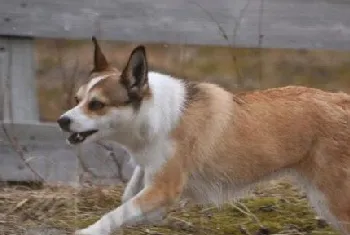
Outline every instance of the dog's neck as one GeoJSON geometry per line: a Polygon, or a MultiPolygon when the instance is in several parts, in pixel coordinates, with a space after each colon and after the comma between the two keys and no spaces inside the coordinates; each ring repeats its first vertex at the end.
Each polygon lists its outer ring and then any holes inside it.
{"type": "Polygon", "coordinates": [[[151,99],[144,101],[134,118],[132,127],[129,126],[115,135],[113,139],[123,145],[137,158],[138,153],[148,151],[147,149],[156,147],[154,146],[164,143],[165,145],[168,139],[169,141],[169,134],[176,126],[180,118],[185,103],[186,87],[184,82],[171,76],[149,71],[149,84],[152,95],[151,99]]]}

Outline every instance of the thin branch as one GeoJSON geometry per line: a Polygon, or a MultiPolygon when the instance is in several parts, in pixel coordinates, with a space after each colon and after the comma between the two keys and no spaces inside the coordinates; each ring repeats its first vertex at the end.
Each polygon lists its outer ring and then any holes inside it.
{"type": "Polygon", "coordinates": [[[249,0],[245,3],[247,4],[240,10],[239,14],[238,19],[235,19],[235,25],[233,31],[232,45],[235,45],[236,43],[236,38],[238,30],[240,27],[244,14],[245,14],[248,7],[250,3],[250,0],[249,0]]]}
{"type": "MultiPolygon", "coordinates": [[[[234,23],[232,41],[230,41],[229,36],[225,31],[224,29],[208,10],[206,10],[203,6],[196,2],[191,0],[187,0],[188,2],[193,4],[200,8],[211,20],[216,26],[220,34],[224,39],[227,43],[227,46],[231,47],[235,47],[236,41],[236,36],[244,15],[249,5],[250,1],[251,0],[248,0],[244,7],[241,9],[238,18],[233,17],[234,23]]],[[[238,86],[242,87],[243,83],[243,76],[240,71],[237,63],[237,59],[233,52],[231,54],[231,58],[234,65],[237,78],[238,82],[238,86]]]]}
{"type": "Polygon", "coordinates": [[[75,62],[70,75],[69,76],[66,67],[65,69],[64,61],[64,57],[62,52],[63,46],[62,47],[62,42],[56,41],[55,42],[55,50],[56,48],[58,66],[62,79],[62,90],[67,93],[66,94],[66,99],[64,103],[63,103],[65,107],[62,108],[66,109],[71,108],[75,89],[76,88],[76,84],[77,76],[80,65],[80,63],[78,55],[76,55],[76,57],[75,62]]]}
{"type": "MultiPolygon", "coordinates": [[[[36,172],[26,160],[23,148],[21,148],[16,140],[10,134],[6,128],[5,123],[1,121],[1,126],[6,139],[7,139],[10,144],[12,148],[18,155],[21,159],[25,165],[40,181],[45,182],[44,178],[37,172],[36,172]]],[[[11,85],[9,82],[9,77],[6,77],[5,82],[5,83],[0,86],[1,90],[0,93],[2,94],[6,94],[6,90],[10,90],[11,89],[11,85]]],[[[10,123],[13,124],[13,113],[10,109],[10,123]]],[[[12,109],[12,100],[8,98],[8,104],[6,105],[12,109]]],[[[9,59],[9,67],[13,66],[12,65],[12,59],[9,59]]],[[[2,104],[0,108],[4,109],[5,103],[1,102],[2,104]]],[[[11,56],[11,53],[9,53],[9,56],[11,56]]],[[[6,75],[10,77],[10,74],[6,75]]],[[[5,98],[5,95],[3,95],[3,98],[5,98]]],[[[4,118],[2,117],[0,117],[0,118],[4,118]]]]}
{"type": "Polygon", "coordinates": [[[2,129],[4,133],[6,138],[9,142],[11,144],[12,148],[18,155],[21,159],[25,165],[40,181],[45,182],[46,182],[44,178],[36,171],[32,168],[32,167],[26,160],[24,151],[19,145],[15,139],[9,134],[5,126],[5,123],[2,122],[2,129]]]}
{"type": "Polygon", "coordinates": [[[128,180],[127,178],[126,180],[122,173],[122,164],[115,155],[113,150],[114,149],[105,144],[100,142],[97,143],[97,144],[104,148],[106,151],[110,153],[109,156],[112,157],[113,160],[115,165],[117,168],[117,172],[115,176],[117,178],[122,181],[123,184],[125,184],[129,181],[128,180]]]}
{"type": "Polygon", "coordinates": [[[69,84],[69,86],[67,90],[67,99],[66,101],[68,105],[68,108],[70,108],[74,105],[72,103],[76,86],[77,80],[76,82],[77,75],[80,65],[79,57],[77,55],[75,61],[74,65],[73,70],[69,79],[69,81],[65,81],[69,84]]]}
{"type": "Polygon", "coordinates": [[[58,53],[57,59],[61,74],[62,78],[65,79],[67,78],[66,70],[64,68],[63,58],[62,51],[62,44],[58,41],[56,39],[55,43],[55,47],[57,55],[58,53]]]}
{"type": "MultiPolygon", "coordinates": [[[[228,42],[228,46],[231,46],[231,44],[229,40],[229,37],[222,26],[220,24],[213,16],[210,12],[203,7],[203,6],[196,2],[191,0],[188,0],[188,2],[193,4],[200,8],[215,24],[217,27],[222,37],[228,42]]],[[[236,24],[236,20],[234,18],[235,22],[236,24]]]]}
{"type": "Polygon", "coordinates": [[[80,151],[79,152],[77,155],[77,157],[81,167],[82,167],[83,171],[88,173],[92,175],[93,177],[98,178],[100,177],[94,173],[94,172],[90,170],[88,166],[86,165],[84,160],[83,160],[81,156],[80,151]]]}
{"type": "Polygon", "coordinates": [[[263,73],[262,68],[263,67],[262,64],[263,63],[262,56],[262,46],[264,34],[263,36],[262,31],[263,22],[264,8],[264,0],[261,0],[261,2],[259,10],[259,23],[258,27],[259,41],[258,40],[259,46],[259,61],[260,59],[259,68],[259,86],[261,87],[263,73]]]}
{"type": "MultiPolygon", "coordinates": [[[[233,29],[232,44],[234,47],[236,44],[236,40],[238,29],[239,29],[244,15],[250,3],[250,0],[248,0],[245,6],[240,10],[239,14],[238,19],[235,20],[235,24],[233,29]]],[[[239,87],[243,87],[243,82],[244,76],[241,74],[239,68],[238,70],[237,58],[232,51],[231,55],[234,66],[235,65],[237,77],[238,77],[238,85],[239,87]]]]}
{"type": "Polygon", "coordinates": [[[262,228],[264,227],[260,221],[255,214],[250,211],[249,208],[246,207],[243,203],[237,202],[234,204],[235,203],[231,203],[232,208],[233,207],[242,213],[249,217],[253,219],[253,221],[257,223],[261,229],[262,228]],[[239,207],[240,205],[242,207],[239,207]],[[238,204],[239,206],[237,206],[238,204]]]}

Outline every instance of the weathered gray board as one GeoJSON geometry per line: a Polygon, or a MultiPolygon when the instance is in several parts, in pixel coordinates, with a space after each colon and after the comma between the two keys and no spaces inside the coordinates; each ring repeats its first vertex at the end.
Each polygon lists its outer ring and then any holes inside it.
{"type": "Polygon", "coordinates": [[[37,122],[39,119],[38,105],[36,97],[36,88],[34,50],[34,40],[30,38],[26,38],[0,37],[0,120],[11,121],[19,123],[24,123],[37,122]]]}
{"type": "Polygon", "coordinates": [[[261,38],[263,47],[343,49],[350,49],[350,0],[176,0],[42,0],[33,0],[29,1],[17,0],[0,0],[0,35],[9,35],[60,38],[88,38],[95,34],[103,39],[135,41],[199,44],[219,44],[224,45],[228,43],[220,32],[218,24],[228,36],[231,42],[235,36],[235,45],[246,47],[255,47],[259,45],[259,34],[263,35],[261,38]],[[237,32],[233,34],[237,21],[241,22],[237,32]],[[261,11],[261,1],[265,2],[261,11]],[[260,20],[261,12],[263,16],[260,20]]]}
{"type": "Polygon", "coordinates": [[[0,181],[35,181],[44,179],[48,183],[59,183],[76,185],[81,182],[78,176],[83,174],[83,181],[95,184],[115,184],[120,183],[120,179],[128,180],[131,176],[133,166],[126,151],[109,143],[106,144],[113,150],[114,156],[111,156],[109,151],[106,150],[98,145],[90,144],[82,147],[80,151],[76,148],[68,146],[65,142],[65,135],[59,130],[55,124],[20,124],[0,123],[0,181]],[[82,168],[78,159],[83,161],[84,168],[82,168]],[[30,168],[32,168],[40,177],[33,173],[30,168]],[[80,158],[76,157],[79,153],[80,158]]]}

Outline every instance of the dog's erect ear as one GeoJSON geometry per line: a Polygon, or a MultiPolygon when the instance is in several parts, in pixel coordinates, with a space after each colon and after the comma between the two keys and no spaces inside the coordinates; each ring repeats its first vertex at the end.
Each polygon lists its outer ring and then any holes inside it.
{"type": "Polygon", "coordinates": [[[93,36],[92,39],[94,46],[94,66],[93,71],[96,72],[100,72],[106,70],[109,66],[109,65],[103,53],[102,52],[97,40],[95,36],[93,36]]]}
{"type": "Polygon", "coordinates": [[[148,86],[148,66],[145,47],[142,45],[138,45],[132,52],[130,56],[126,66],[123,71],[121,76],[122,82],[126,87],[130,95],[135,95],[142,98],[143,93],[148,86]]]}

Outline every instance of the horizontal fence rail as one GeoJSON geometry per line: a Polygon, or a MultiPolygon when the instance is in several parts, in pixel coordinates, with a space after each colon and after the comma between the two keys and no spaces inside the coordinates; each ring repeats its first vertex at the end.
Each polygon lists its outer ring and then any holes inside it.
{"type": "Polygon", "coordinates": [[[48,183],[59,183],[76,185],[82,182],[88,182],[96,184],[116,184],[127,181],[131,176],[134,166],[130,160],[128,153],[123,149],[110,143],[104,143],[103,145],[93,144],[86,145],[78,149],[67,145],[65,141],[65,136],[56,125],[50,124],[22,124],[0,123],[0,181],[38,181],[48,183]]]}

